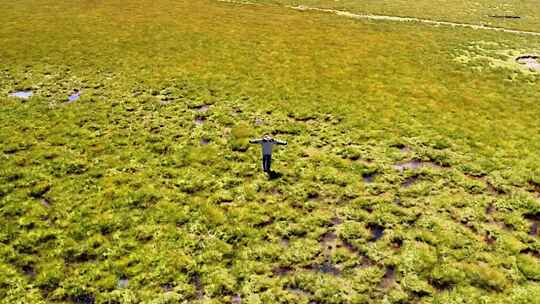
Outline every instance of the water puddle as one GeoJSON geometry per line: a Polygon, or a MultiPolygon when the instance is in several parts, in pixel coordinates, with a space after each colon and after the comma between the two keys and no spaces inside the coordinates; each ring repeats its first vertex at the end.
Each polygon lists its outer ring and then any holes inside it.
{"type": "Polygon", "coordinates": [[[82,93],[83,92],[76,91],[68,97],[68,102],[67,100],[66,104],[69,104],[74,102],[80,98],[82,93]]]}
{"type": "Polygon", "coordinates": [[[520,16],[512,15],[489,15],[490,18],[505,19],[521,19],[521,17],[520,16]]]}
{"type": "Polygon", "coordinates": [[[375,178],[377,174],[375,173],[368,173],[370,174],[366,174],[362,176],[364,182],[367,183],[373,183],[375,178]]]}
{"type": "Polygon", "coordinates": [[[95,302],[95,298],[93,295],[89,294],[80,294],[82,295],[78,295],[73,298],[73,302],[77,304],[94,304],[95,302]]]}
{"type": "Polygon", "coordinates": [[[232,297],[231,304],[241,304],[242,302],[241,297],[238,295],[236,295],[232,297]]]}
{"type": "Polygon", "coordinates": [[[195,121],[194,121],[196,125],[203,125],[206,119],[203,117],[199,116],[195,118],[195,121]]]}
{"type": "Polygon", "coordinates": [[[395,283],[395,267],[393,266],[388,266],[386,269],[385,273],[381,282],[380,285],[381,288],[386,289],[392,287],[395,283]]]}
{"type": "Polygon", "coordinates": [[[538,71],[540,71],[540,60],[539,62],[540,57],[535,55],[524,55],[526,56],[521,56],[517,58],[516,57],[516,62],[522,65],[531,70],[538,71]]]}
{"type": "Polygon", "coordinates": [[[372,240],[375,241],[379,240],[384,234],[384,227],[381,226],[377,224],[369,224],[368,227],[371,231],[372,235],[372,240]]]}
{"type": "Polygon", "coordinates": [[[127,288],[129,283],[129,279],[127,278],[123,277],[119,279],[117,284],[117,288],[122,289],[127,288]]]}
{"type": "Polygon", "coordinates": [[[14,97],[24,99],[29,99],[32,95],[33,97],[33,92],[29,91],[17,91],[9,94],[10,97],[14,97]]]}
{"type": "Polygon", "coordinates": [[[22,272],[27,276],[34,278],[36,275],[35,269],[32,266],[26,265],[22,267],[22,272]]]}

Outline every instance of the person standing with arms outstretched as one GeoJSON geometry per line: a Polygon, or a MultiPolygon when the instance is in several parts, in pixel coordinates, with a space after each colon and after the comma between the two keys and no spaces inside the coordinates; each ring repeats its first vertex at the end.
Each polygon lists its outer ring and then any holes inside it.
{"type": "Polygon", "coordinates": [[[263,171],[266,172],[271,172],[271,162],[272,146],[276,144],[279,145],[287,145],[287,141],[281,141],[273,139],[269,134],[265,134],[262,139],[260,139],[250,140],[250,143],[255,144],[261,144],[262,146],[262,151],[263,157],[262,155],[263,171]]]}

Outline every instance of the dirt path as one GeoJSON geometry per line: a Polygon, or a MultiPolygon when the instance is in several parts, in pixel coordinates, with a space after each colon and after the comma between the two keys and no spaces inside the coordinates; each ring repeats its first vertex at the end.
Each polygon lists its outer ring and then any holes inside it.
{"type": "MultiPolygon", "coordinates": [[[[312,7],[302,5],[298,6],[285,6],[285,7],[299,11],[313,11],[330,13],[345,17],[356,19],[363,19],[384,21],[403,22],[413,22],[427,24],[435,26],[441,26],[460,27],[481,30],[485,30],[524,35],[540,36],[540,32],[526,31],[482,25],[463,23],[425,19],[410,17],[405,17],[381,15],[361,14],[357,14],[345,11],[312,7]]],[[[218,0],[216,1],[238,4],[249,4],[253,5],[257,3],[245,1],[225,0],[218,0]]]]}
{"type": "Polygon", "coordinates": [[[496,27],[481,25],[443,21],[424,19],[409,17],[404,17],[380,15],[355,14],[350,12],[330,9],[325,9],[303,6],[286,6],[289,8],[301,11],[315,11],[335,14],[341,16],[357,19],[361,19],[378,20],[400,22],[414,22],[428,24],[438,26],[442,26],[461,27],[474,29],[495,31],[508,33],[528,35],[540,36],[540,32],[525,31],[496,27]]]}

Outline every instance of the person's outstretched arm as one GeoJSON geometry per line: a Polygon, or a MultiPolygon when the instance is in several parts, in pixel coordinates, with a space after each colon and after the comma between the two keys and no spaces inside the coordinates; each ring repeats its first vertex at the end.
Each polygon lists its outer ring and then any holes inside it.
{"type": "Polygon", "coordinates": [[[255,144],[260,144],[262,141],[262,139],[253,139],[249,141],[250,143],[255,144]]]}
{"type": "Polygon", "coordinates": [[[284,141],[275,140],[275,143],[279,145],[287,145],[287,143],[288,142],[284,141]]]}

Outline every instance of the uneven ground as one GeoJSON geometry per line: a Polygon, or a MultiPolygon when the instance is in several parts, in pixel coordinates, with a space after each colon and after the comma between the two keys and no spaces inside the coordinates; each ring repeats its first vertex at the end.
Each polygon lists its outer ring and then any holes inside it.
{"type": "Polygon", "coordinates": [[[0,18],[0,303],[539,303],[540,296],[540,122],[540,74],[516,63],[517,56],[540,53],[539,37],[406,23],[355,20],[322,13],[300,12],[275,5],[241,5],[212,1],[133,0],[127,1],[19,1],[3,2],[0,18]],[[274,154],[276,173],[269,177],[260,172],[260,147],[247,145],[247,140],[269,131],[290,144],[274,154]],[[28,100],[8,96],[17,91],[33,91],[28,100]],[[80,91],[80,98],[69,103],[68,96],[80,91]]]}

